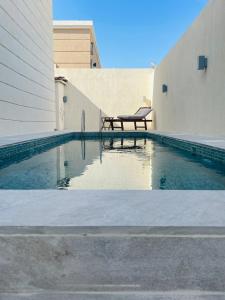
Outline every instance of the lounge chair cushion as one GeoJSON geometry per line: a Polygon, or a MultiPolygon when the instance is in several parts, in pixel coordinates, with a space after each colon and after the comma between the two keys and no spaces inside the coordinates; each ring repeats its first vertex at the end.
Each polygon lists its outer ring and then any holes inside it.
{"type": "Polygon", "coordinates": [[[119,114],[118,119],[125,120],[142,120],[143,118],[144,117],[133,115],[120,115],[119,114]]]}
{"type": "Polygon", "coordinates": [[[120,115],[119,114],[118,119],[125,120],[141,120],[145,118],[152,110],[150,107],[144,107],[140,108],[134,115],[120,115]]]}

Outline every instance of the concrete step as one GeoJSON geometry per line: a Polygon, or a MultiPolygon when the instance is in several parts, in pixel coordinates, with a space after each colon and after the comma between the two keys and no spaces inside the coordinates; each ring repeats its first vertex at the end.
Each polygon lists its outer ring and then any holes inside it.
{"type": "MultiPolygon", "coordinates": [[[[20,293],[28,291],[33,292],[37,291],[62,293],[67,291],[66,297],[73,297],[73,293],[84,292],[122,293],[119,299],[126,299],[127,292],[133,294],[143,292],[152,292],[147,297],[157,297],[147,299],[161,299],[154,293],[159,291],[166,293],[170,291],[200,291],[203,295],[209,291],[216,293],[225,293],[225,228],[130,228],[76,228],[70,227],[32,228],[0,228],[0,293],[16,292],[20,293]]],[[[113,300],[121,294],[112,294],[113,300]]],[[[184,299],[193,299],[184,294],[184,299]]],[[[146,294],[137,294],[142,297],[146,297],[146,294]]],[[[93,294],[90,299],[95,299],[93,294]]]]}
{"type": "Polygon", "coordinates": [[[178,293],[174,292],[166,293],[140,293],[142,292],[136,293],[88,293],[90,294],[84,293],[41,293],[11,294],[0,294],[0,299],[3,300],[225,300],[225,294],[221,293],[219,294],[211,293],[203,294],[189,291],[185,293],[178,293]]]}

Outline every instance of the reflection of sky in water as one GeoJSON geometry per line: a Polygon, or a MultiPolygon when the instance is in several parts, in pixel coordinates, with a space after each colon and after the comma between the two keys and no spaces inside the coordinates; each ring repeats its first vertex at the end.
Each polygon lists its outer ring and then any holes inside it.
{"type": "Polygon", "coordinates": [[[195,157],[190,154],[162,145],[150,140],[138,139],[115,139],[111,140],[72,141],[61,146],[39,154],[32,157],[26,160],[11,164],[10,166],[0,169],[0,188],[11,189],[54,189],[58,188],[69,189],[140,189],[144,190],[155,189],[225,189],[225,167],[209,160],[195,157]]]}

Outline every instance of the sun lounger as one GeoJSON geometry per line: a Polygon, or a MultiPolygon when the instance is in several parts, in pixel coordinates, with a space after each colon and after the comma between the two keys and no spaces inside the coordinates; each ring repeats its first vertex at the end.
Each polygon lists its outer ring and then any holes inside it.
{"type": "Polygon", "coordinates": [[[106,129],[106,128],[114,130],[116,128],[118,128],[122,130],[123,132],[124,128],[124,123],[130,122],[134,123],[134,127],[136,131],[139,128],[145,128],[143,129],[147,130],[147,124],[148,122],[152,122],[152,120],[147,120],[146,118],[150,113],[152,110],[152,108],[150,107],[140,107],[137,112],[133,115],[120,115],[116,118],[112,117],[104,117],[102,118],[103,126],[102,124],[102,129],[106,129]],[[137,124],[139,123],[143,123],[143,126],[138,126],[137,124]]]}

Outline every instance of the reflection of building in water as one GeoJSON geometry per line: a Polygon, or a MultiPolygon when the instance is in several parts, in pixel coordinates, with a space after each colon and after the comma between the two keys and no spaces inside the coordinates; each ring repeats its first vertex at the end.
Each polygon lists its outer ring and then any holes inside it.
{"type": "Polygon", "coordinates": [[[56,151],[57,155],[57,162],[56,167],[57,165],[57,182],[61,180],[63,178],[65,178],[65,161],[66,163],[65,159],[64,150],[64,146],[59,146],[56,151]]]}
{"type": "Polygon", "coordinates": [[[68,166],[65,171],[66,177],[70,177],[70,188],[73,189],[141,189],[149,189],[151,185],[151,179],[149,187],[149,177],[151,177],[151,169],[150,156],[151,142],[143,139],[116,139],[112,140],[92,141],[87,141],[84,143],[80,141],[75,141],[65,145],[65,158],[68,162],[68,166]]]}
{"type": "MultiPolygon", "coordinates": [[[[59,153],[63,156],[64,164],[60,163],[61,170],[59,171],[60,177],[59,185],[61,184],[62,187],[66,187],[70,186],[70,179],[78,177],[83,175],[88,165],[92,164],[94,160],[99,157],[99,145],[94,141],[90,141],[81,140],[77,141],[72,141],[62,146],[64,150],[59,153]]],[[[62,160],[62,158],[58,160],[62,160]]]]}

